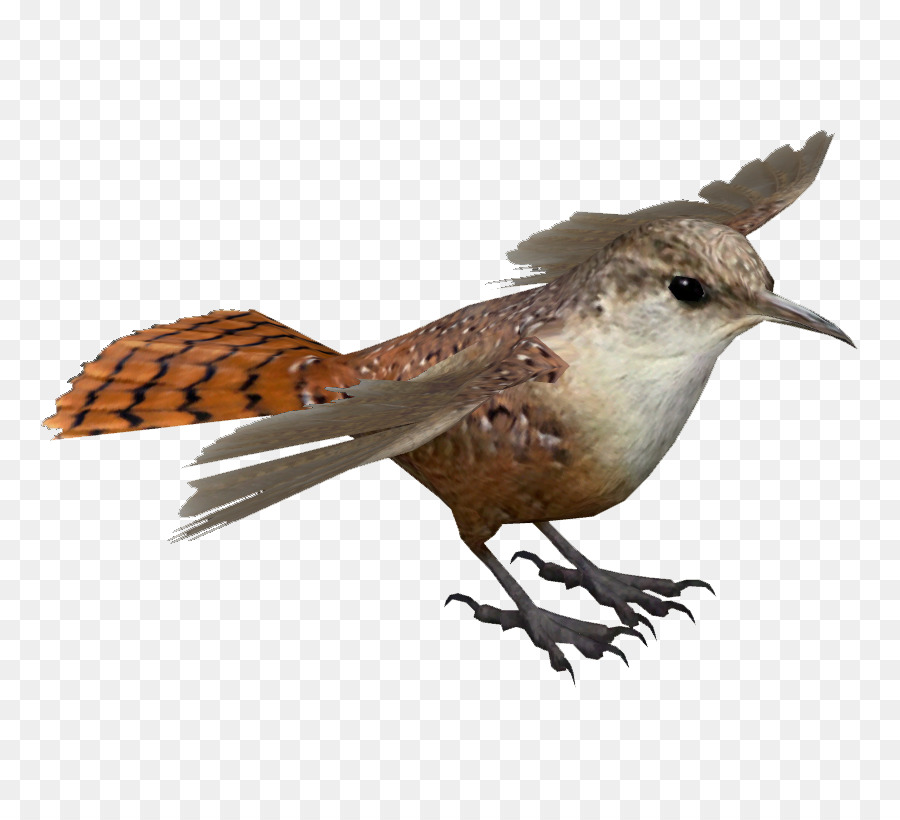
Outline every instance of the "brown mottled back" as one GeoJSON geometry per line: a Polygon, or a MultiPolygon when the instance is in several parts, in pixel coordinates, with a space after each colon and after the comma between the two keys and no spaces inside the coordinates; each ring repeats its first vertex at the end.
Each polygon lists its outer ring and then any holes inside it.
{"type": "Polygon", "coordinates": [[[342,393],[327,390],[356,385],[360,379],[408,380],[475,341],[491,326],[505,328],[511,338],[518,338],[526,324],[548,316],[547,298],[539,299],[536,292],[519,293],[464,308],[408,334],[346,356],[254,310],[219,311],[154,327],[117,339],[72,380],[72,389],[57,400],[57,413],[44,421],[44,426],[61,429],[58,439],[278,414],[342,398],[342,393]]]}
{"type": "Polygon", "coordinates": [[[342,361],[360,378],[400,380],[412,379],[437,363],[481,340],[488,334],[495,344],[540,334],[540,329],[549,323],[568,315],[584,299],[579,278],[552,282],[542,288],[518,292],[464,307],[409,333],[341,357],[342,361]]]}

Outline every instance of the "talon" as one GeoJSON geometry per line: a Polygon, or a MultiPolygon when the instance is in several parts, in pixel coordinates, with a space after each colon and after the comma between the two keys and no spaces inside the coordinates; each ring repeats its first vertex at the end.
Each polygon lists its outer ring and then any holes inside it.
{"type": "Polygon", "coordinates": [[[608,645],[605,650],[612,653],[618,655],[622,659],[626,666],[630,666],[627,658],[624,652],[617,647],[612,645],[608,645]]]}
{"type": "Polygon", "coordinates": [[[707,582],[701,580],[693,579],[683,581],[678,584],[679,589],[679,593],[685,589],[691,587],[699,587],[707,589],[715,596],[717,597],[714,588],[707,582]]]}
{"type": "Polygon", "coordinates": [[[533,553],[526,551],[519,550],[512,557],[510,563],[514,562],[518,558],[524,558],[532,561],[540,570],[546,563],[538,556],[533,553]]]}
{"type": "Polygon", "coordinates": [[[453,593],[445,600],[445,607],[452,599],[466,604],[473,610],[474,618],[481,622],[499,625],[503,631],[515,628],[524,629],[534,644],[548,653],[552,668],[559,672],[568,671],[575,685],[576,681],[572,665],[560,649],[559,643],[573,644],[586,658],[597,659],[608,652],[619,656],[627,666],[629,662],[623,651],[609,642],[621,635],[635,636],[647,646],[647,640],[640,631],[629,626],[607,626],[571,618],[538,608],[531,601],[513,609],[500,609],[487,604],[479,604],[470,596],[460,593],[453,593]]]}
{"type": "Polygon", "coordinates": [[[683,612],[688,615],[692,622],[696,623],[695,619],[692,613],[688,607],[684,605],[677,602],[667,602],[668,611],[675,609],[683,612]]]}
{"type": "Polygon", "coordinates": [[[654,627],[651,621],[645,616],[639,613],[635,613],[638,621],[648,627],[652,634],[654,639],[658,640],[654,627]]]}
{"type": "Polygon", "coordinates": [[[644,636],[638,630],[626,627],[616,627],[616,636],[621,635],[630,635],[639,638],[643,642],[645,646],[649,646],[644,636]]]}
{"type": "Polygon", "coordinates": [[[568,671],[570,674],[574,685],[576,683],[573,669],[571,664],[565,656],[561,656],[561,659],[553,659],[551,655],[551,665],[554,670],[559,671],[568,671]]]}
{"type": "Polygon", "coordinates": [[[445,608],[451,600],[459,601],[468,605],[472,608],[473,612],[477,611],[478,605],[471,597],[460,593],[456,593],[449,595],[445,602],[445,608]]]}

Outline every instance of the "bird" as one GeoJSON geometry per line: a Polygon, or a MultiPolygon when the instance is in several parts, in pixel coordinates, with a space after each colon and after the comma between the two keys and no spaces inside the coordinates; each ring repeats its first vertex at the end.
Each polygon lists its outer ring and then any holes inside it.
{"type": "Polygon", "coordinates": [[[510,279],[511,293],[454,311],[416,330],[361,350],[344,354],[254,310],[220,310],[147,328],[113,341],[75,377],[44,424],[65,438],[237,419],[257,419],[204,447],[194,465],[335,439],[350,439],[194,480],[194,492],[179,512],[190,520],[175,532],[173,540],[198,538],[360,465],[390,458],[450,507],[462,541],[494,576],[513,603],[505,610],[457,592],[446,599],[469,607],[479,622],[523,630],[558,673],[575,673],[560,644],[568,644],[591,660],[610,654],[629,660],[614,640],[625,635],[647,641],[639,626],[656,633],[650,618],[678,611],[694,616],[678,598],[689,587],[713,588],[708,582],[635,576],[600,568],[558,533],[554,521],[595,516],[625,501],[645,481],[676,440],[703,391],[718,357],[736,337],[765,320],[806,328],[856,346],[837,325],[775,293],[773,276],[746,237],[794,202],[814,181],[833,137],[820,130],[797,151],[788,144],[744,166],[730,182],[714,181],[699,191],[703,201],[675,200],[623,215],[582,212],[521,242],[507,257],[526,274],[510,279]],[[541,579],[583,589],[619,618],[613,626],[563,616],[537,604],[486,544],[507,524],[534,524],[568,563],[558,564],[522,550],[512,557],[533,563],[541,579]]]}

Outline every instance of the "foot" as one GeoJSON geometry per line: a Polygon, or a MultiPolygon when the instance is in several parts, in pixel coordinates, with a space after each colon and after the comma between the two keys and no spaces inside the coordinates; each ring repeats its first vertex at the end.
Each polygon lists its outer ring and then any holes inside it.
{"type": "Polygon", "coordinates": [[[568,589],[577,586],[584,588],[601,604],[613,608],[624,625],[633,627],[640,623],[647,625],[655,637],[655,631],[649,619],[634,610],[630,604],[636,604],[654,616],[663,617],[673,610],[684,612],[694,621],[691,611],[684,605],[675,601],[665,601],[655,596],[674,597],[680,595],[683,590],[690,587],[704,587],[715,595],[712,585],[700,580],[686,580],[675,582],[670,580],[628,575],[608,570],[601,569],[582,556],[582,568],[567,568],[551,562],[546,562],[532,552],[518,551],[511,559],[524,558],[536,564],[541,578],[565,584],[568,589]]]}
{"type": "Polygon", "coordinates": [[[548,652],[552,668],[557,671],[568,671],[574,680],[574,673],[571,665],[559,647],[559,643],[573,644],[586,658],[598,658],[607,652],[617,655],[628,665],[627,657],[619,648],[612,645],[611,640],[625,633],[636,637],[646,644],[646,640],[640,632],[626,626],[608,627],[559,615],[533,605],[505,611],[489,605],[480,605],[467,595],[457,593],[448,596],[445,606],[453,599],[471,606],[476,619],[486,623],[499,624],[504,631],[516,627],[524,629],[535,645],[548,652]]]}

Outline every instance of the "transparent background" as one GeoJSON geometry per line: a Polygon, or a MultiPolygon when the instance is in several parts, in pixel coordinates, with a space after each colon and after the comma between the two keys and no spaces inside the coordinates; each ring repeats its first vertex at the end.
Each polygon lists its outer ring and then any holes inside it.
{"type": "MultiPolygon", "coordinates": [[[[888,3],[684,3],[219,3],[5,3],[0,6],[0,261],[3,276],[3,542],[0,560],[0,812],[1,818],[884,818],[900,816],[897,674],[898,308],[898,23],[888,3]],[[568,648],[579,684],[557,673],[521,631],[502,632],[443,600],[457,590],[505,607],[502,589],[459,540],[449,511],[391,462],[368,466],[196,542],[169,544],[187,490],[182,466],[235,423],[57,442],[39,425],[70,378],[109,341],[139,328],[221,308],[254,308],[344,351],[403,333],[465,304],[501,295],[493,281],[514,273],[503,255],[522,238],[579,210],[625,211],[695,194],[705,183],[822,128],[836,134],[818,181],[800,201],[752,237],[782,294],[841,324],[860,349],[774,323],[754,329],[726,351],[678,444],[632,499],[594,520],[563,522],[561,530],[601,565],[627,572],[711,581],[719,594],[687,593],[698,624],[676,614],[660,622],[649,648],[625,639],[631,668],[610,657],[591,662],[568,648]]],[[[543,606],[613,623],[586,593],[540,581],[533,567],[517,562],[512,571],[543,606]]],[[[555,557],[534,527],[507,527],[490,544],[504,562],[519,548],[555,557]]]]}

